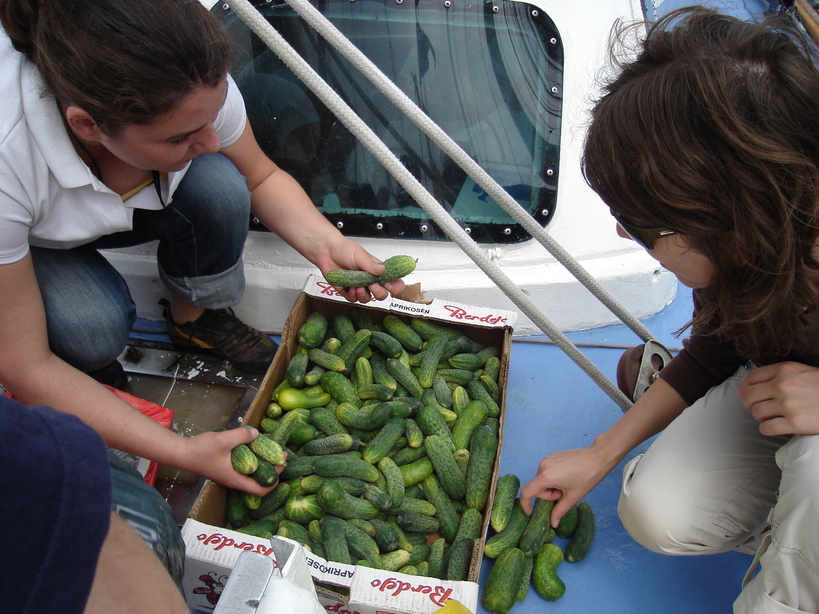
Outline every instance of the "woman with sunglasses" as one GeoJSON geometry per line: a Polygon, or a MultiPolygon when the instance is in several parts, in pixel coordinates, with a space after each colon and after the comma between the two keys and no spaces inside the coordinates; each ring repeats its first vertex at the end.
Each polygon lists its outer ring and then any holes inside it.
{"type": "MultiPolygon", "coordinates": [[[[250,130],[240,93],[228,74],[232,46],[215,17],[196,0],[1,0],[0,79],[5,98],[0,127],[0,382],[24,403],[46,405],[77,416],[101,434],[107,445],[157,462],[207,476],[227,486],[262,495],[269,491],[231,467],[230,450],[256,436],[253,428],[184,437],[161,427],[126,404],[97,382],[125,348],[136,310],[124,280],[97,250],[158,240],[158,272],[171,298],[167,316],[171,339],[215,351],[246,371],[264,373],[277,348],[269,337],[239,321],[230,308],[241,300],[244,284],[241,258],[251,213],[324,272],[336,267],[384,272],[377,259],[341,233],[321,215],[299,184],[262,153],[250,130]]],[[[401,281],[348,290],[347,299],[365,301],[402,289],[401,281]]]]}
{"type": "MultiPolygon", "coordinates": [[[[701,8],[673,12],[650,27],[635,55],[622,62],[594,109],[582,160],[586,179],[613,212],[619,235],[634,239],[695,294],[691,338],[621,419],[586,448],[551,453],[541,461],[536,475],[520,492],[525,510],[531,510],[531,497],[557,500],[551,519],[553,525],[639,444],[659,433],[647,451],[626,463],[618,511],[625,528],[641,544],[656,552],[678,555],[717,553],[735,549],[756,554],[761,570],[743,586],[733,612],[819,612],[819,470],[819,260],[819,73],[815,51],[788,18],[770,18],[760,25],[744,22],[701,8]]],[[[623,28],[618,40],[635,31],[623,28]]]]}

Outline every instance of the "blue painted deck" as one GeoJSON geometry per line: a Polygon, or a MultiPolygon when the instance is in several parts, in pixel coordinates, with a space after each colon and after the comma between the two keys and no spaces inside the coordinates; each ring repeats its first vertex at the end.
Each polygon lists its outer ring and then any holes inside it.
{"type": "MultiPolygon", "coordinates": [[[[531,588],[526,600],[513,606],[513,613],[551,612],[567,614],[692,614],[721,614],[729,612],[752,557],[737,553],[692,557],[673,557],[652,553],[633,541],[623,528],[616,513],[622,469],[622,463],[585,499],[595,510],[597,529],[592,549],[584,560],[575,564],[564,562],[558,570],[567,587],[564,597],[555,602],[546,602],[531,588]]],[[[507,392],[507,411],[500,474],[513,473],[525,483],[534,476],[539,460],[552,451],[588,446],[598,433],[606,429],[621,416],[621,410],[577,365],[555,346],[514,341],[512,351],[507,392]]],[[[651,332],[669,348],[681,346],[681,338],[675,338],[672,333],[689,320],[692,309],[690,290],[680,286],[676,300],[658,315],[644,321],[651,332]]],[[[626,326],[612,326],[568,335],[576,343],[636,345],[640,340],[626,326]]],[[[584,354],[613,381],[622,349],[580,347],[584,354]]],[[[485,557],[480,580],[485,581],[493,561],[485,557]]],[[[627,456],[626,461],[646,448],[645,444],[627,456]]],[[[566,542],[558,537],[557,542],[564,546],[566,542]]]]}

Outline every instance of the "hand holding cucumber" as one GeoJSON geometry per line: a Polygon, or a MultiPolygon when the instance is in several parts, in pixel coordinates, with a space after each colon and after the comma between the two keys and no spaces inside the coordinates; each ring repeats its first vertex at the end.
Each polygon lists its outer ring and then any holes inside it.
{"type": "Polygon", "coordinates": [[[401,278],[414,271],[416,260],[409,256],[397,255],[380,262],[356,244],[359,249],[353,251],[350,258],[346,260],[337,259],[331,268],[320,267],[326,280],[341,291],[349,301],[369,302],[372,295],[379,300],[385,299],[389,293],[395,294],[404,289],[404,283],[401,278]],[[343,260],[352,264],[342,264],[343,260]]]}

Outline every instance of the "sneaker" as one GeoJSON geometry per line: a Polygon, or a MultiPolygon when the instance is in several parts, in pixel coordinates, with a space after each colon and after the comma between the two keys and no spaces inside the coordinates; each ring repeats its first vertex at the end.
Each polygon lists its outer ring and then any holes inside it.
{"type": "Polygon", "coordinates": [[[125,392],[128,385],[128,378],[120,362],[115,360],[102,368],[97,370],[86,372],[86,374],[95,380],[100,383],[125,392]]]}
{"type": "Polygon", "coordinates": [[[170,315],[170,311],[167,307],[164,313],[168,328],[168,335],[175,344],[186,349],[194,348],[208,351],[229,361],[238,369],[255,374],[265,374],[279,347],[269,336],[239,320],[231,308],[212,310],[208,309],[195,321],[184,324],[176,324],[170,315]]]}

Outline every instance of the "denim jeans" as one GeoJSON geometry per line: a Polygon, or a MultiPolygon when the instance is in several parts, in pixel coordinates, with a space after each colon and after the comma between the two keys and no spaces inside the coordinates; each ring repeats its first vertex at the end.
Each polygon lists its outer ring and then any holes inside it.
{"type": "Polygon", "coordinates": [[[55,354],[82,371],[99,369],[113,361],[125,348],[136,314],[136,308],[124,280],[97,249],[125,247],[158,240],[158,260],[159,276],[170,292],[200,307],[215,309],[233,306],[241,300],[245,282],[241,257],[249,226],[250,198],[244,178],[230,161],[220,154],[203,154],[195,158],[168,205],[162,210],[134,210],[133,230],[107,235],[90,244],[69,250],[59,250],[31,247],[33,262],[45,308],[50,347],[55,354]]]}

